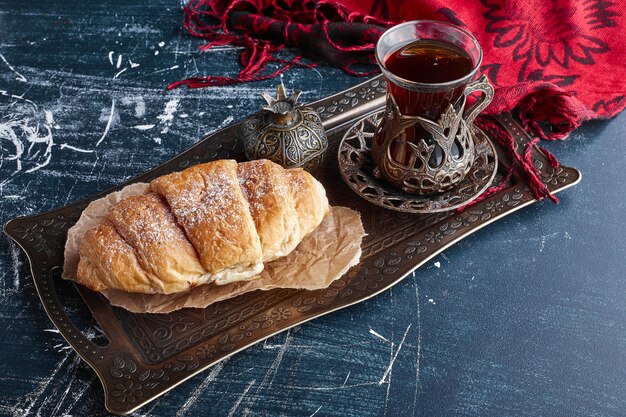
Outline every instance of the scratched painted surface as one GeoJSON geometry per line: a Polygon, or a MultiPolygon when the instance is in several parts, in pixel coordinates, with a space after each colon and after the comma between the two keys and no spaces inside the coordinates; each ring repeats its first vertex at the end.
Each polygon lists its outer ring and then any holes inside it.
{"type": "MultiPolygon", "coordinates": [[[[482,230],[441,255],[394,288],[376,298],[293,329],[237,355],[192,379],[135,415],[288,416],[626,416],[626,228],[623,221],[626,208],[626,183],[613,173],[626,167],[626,115],[614,121],[587,125],[565,142],[550,146],[562,160],[583,170],[583,183],[561,195],[561,204],[539,203],[482,230]]],[[[198,41],[180,33],[180,4],[175,1],[31,1],[0,1],[0,221],[51,209],[86,197],[136,175],[187,148],[201,135],[243,118],[261,104],[257,93],[272,88],[273,82],[214,89],[163,91],[167,82],[207,72],[226,74],[236,72],[236,51],[227,48],[206,53],[197,52],[198,41]]],[[[0,416],[105,416],[102,388],[92,370],[80,360],[51,325],[41,307],[22,253],[3,236],[0,240],[0,416]]],[[[343,89],[360,81],[328,67],[315,70],[293,70],[284,76],[285,85],[303,89],[303,101],[310,101],[343,89]]],[[[70,287],[66,285],[67,311],[85,324],[87,333],[98,339],[99,333],[70,287]]]]}

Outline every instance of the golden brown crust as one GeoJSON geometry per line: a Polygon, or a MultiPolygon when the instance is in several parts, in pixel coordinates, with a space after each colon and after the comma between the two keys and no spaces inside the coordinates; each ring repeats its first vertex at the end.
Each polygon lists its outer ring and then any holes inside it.
{"type": "Polygon", "coordinates": [[[160,177],[153,181],[145,194],[124,198],[111,209],[102,223],[87,232],[80,245],[80,260],[77,273],[77,281],[93,290],[116,289],[129,292],[166,294],[184,291],[196,285],[211,282],[221,285],[233,281],[249,279],[263,270],[263,262],[284,256],[293,250],[301,240],[321,223],[329,208],[323,187],[308,173],[300,169],[286,170],[270,161],[255,161],[239,164],[232,160],[222,160],[194,166],[183,171],[160,177]]]}
{"type": "Polygon", "coordinates": [[[315,229],[321,221],[329,212],[329,204],[322,186],[312,175],[300,168],[286,170],[285,175],[288,181],[298,215],[301,235],[301,239],[315,229]]]}
{"type": "MultiPolygon", "coordinates": [[[[152,276],[158,277],[168,292],[180,292],[204,282],[201,277],[207,272],[200,263],[195,250],[178,224],[172,213],[161,198],[152,192],[146,194],[127,197],[114,206],[107,216],[107,220],[111,223],[120,235],[135,251],[138,261],[142,268],[152,276]]],[[[130,287],[129,291],[136,292],[130,287]]]]}
{"type": "Polygon", "coordinates": [[[262,256],[260,241],[251,216],[248,204],[242,193],[237,175],[237,163],[232,160],[221,160],[194,166],[183,171],[160,177],[151,183],[150,189],[165,199],[174,215],[198,253],[201,263],[206,270],[213,274],[233,265],[249,265],[258,261],[262,256]]]}
{"type": "Polygon", "coordinates": [[[111,224],[105,221],[86,233],[81,243],[80,252],[80,260],[77,275],[80,283],[94,290],[99,291],[105,288],[133,288],[135,292],[148,293],[163,293],[153,286],[158,280],[146,273],[138,262],[134,249],[124,241],[111,224]]]}
{"type": "Polygon", "coordinates": [[[278,165],[266,160],[257,160],[238,164],[238,175],[243,193],[249,204],[251,214],[260,238],[263,256],[262,261],[266,262],[284,256],[292,251],[301,240],[298,216],[284,169],[278,165]]]}

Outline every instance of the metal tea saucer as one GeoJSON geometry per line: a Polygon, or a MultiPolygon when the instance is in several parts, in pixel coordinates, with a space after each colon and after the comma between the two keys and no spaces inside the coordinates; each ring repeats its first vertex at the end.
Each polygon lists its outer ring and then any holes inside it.
{"type": "Polygon", "coordinates": [[[454,188],[445,192],[429,195],[415,195],[406,193],[391,186],[382,179],[376,178],[373,174],[375,165],[371,158],[371,146],[375,131],[384,114],[383,110],[356,121],[345,134],[339,146],[338,157],[339,170],[344,180],[353,191],[372,204],[397,211],[419,214],[433,213],[451,210],[464,206],[481,195],[490,185],[497,171],[497,154],[494,146],[483,131],[474,126],[471,130],[471,135],[474,141],[476,155],[472,166],[469,172],[461,182],[454,188]]]}

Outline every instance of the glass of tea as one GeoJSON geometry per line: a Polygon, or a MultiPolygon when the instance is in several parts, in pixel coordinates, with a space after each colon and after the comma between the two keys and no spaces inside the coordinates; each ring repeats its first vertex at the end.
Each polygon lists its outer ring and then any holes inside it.
{"type": "Polygon", "coordinates": [[[471,136],[471,125],[477,114],[489,104],[493,95],[493,89],[485,78],[472,82],[482,61],[482,49],[473,35],[458,26],[438,21],[422,20],[408,22],[392,27],[381,36],[376,47],[376,59],[387,81],[387,99],[385,116],[378,127],[372,147],[372,156],[382,176],[398,188],[413,194],[428,194],[446,191],[460,182],[470,169],[474,158],[473,140],[471,136]],[[466,98],[476,91],[482,93],[470,108],[465,108],[466,98]]]}

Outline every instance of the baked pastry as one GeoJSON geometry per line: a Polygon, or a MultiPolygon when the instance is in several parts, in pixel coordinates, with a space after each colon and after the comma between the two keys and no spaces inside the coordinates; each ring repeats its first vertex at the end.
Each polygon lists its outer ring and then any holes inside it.
{"type": "Polygon", "coordinates": [[[99,225],[87,231],[80,244],[80,258],[76,278],[79,283],[97,291],[113,289],[136,293],[157,294],[168,294],[186,291],[198,285],[213,282],[218,285],[249,279],[262,271],[263,263],[289,254],[305,236],[314,230],[328,213],[329,207],[324,187],[303,169],[286,170],[267,159],[241,163],[231,160],[220,160],[194,166],[182,171],[160,177],[151,182],[145,194],[127,197],[115,205],[99,225]]]}

